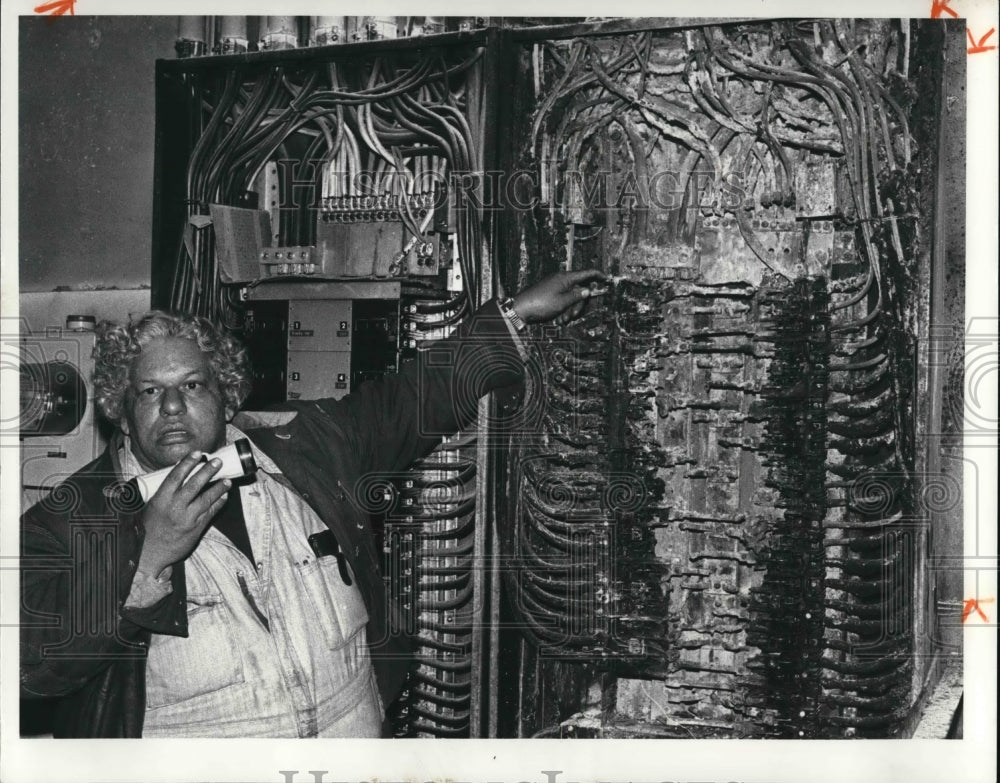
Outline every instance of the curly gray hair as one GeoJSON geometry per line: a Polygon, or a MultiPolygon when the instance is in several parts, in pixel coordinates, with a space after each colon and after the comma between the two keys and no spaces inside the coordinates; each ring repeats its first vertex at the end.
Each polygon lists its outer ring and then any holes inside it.
{"type": "Polygon", "coordinates": [[[97,325],[94,353],[95,363],[93,378],[95,399],[102,413],[112,422],[118,422],[122,418],[131,362],[142,352],[143,347],[156,338],[176,337],[195,341],[202,352],[206,353],[226,406],[234,411],[238,410],[248,396],[251,386],[248,362],[245,349],[237,340],[207,319],[191,315],[152,311],[138,319],[123,325],[104,320],[97,325]]]}

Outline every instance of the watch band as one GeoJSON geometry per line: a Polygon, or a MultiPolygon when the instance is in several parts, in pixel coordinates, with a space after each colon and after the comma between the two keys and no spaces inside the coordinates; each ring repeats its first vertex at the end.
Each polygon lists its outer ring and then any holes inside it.
{"type": "Polygon", "coordinates": [[[498,305],[501,312],[509,321],[516,331],[520,333],[526,328],[526,324],[514,308],[512,297],[506,297],[505,299],[498,301],[498,305]]]}

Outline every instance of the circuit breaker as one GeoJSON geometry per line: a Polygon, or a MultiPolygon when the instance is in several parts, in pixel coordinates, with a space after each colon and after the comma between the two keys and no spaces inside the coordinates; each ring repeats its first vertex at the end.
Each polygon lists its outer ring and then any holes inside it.
{"type": "Polygon", "coordinates": [[[379,378],[398,367],[399,303],[394,299],[317,299],[259,300],[248,304],[244,317],[243,340],[247,347],[253,381],[253,389],[247,405],[252,408],[289,400],[343,397],[363,381],[379,378]]]}

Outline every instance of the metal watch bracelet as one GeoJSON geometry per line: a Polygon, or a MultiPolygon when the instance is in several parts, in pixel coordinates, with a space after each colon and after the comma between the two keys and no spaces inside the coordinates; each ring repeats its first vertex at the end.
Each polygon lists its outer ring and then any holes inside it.
{"type": "Polygon", "coordinates": [[[508,319],[518,333],[523,332],[527,326],[514,307],[512,297],[508,297],[497,302],[502,314],[508,319]]]}

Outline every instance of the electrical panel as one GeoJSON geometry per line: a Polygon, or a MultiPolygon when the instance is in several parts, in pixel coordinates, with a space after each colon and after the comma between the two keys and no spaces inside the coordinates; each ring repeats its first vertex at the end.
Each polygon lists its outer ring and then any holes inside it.
{"type": "Polygon", "coordinates": [[[559,343],[559,361],[542,360],[542,437],[523,442],[509,461],[505,512],[515,520],[505,545],[519,567],[508,574],[508,621],[520,637],[520,677],[505,693],[518,704],[511,730],[527,736],[821,737],[902,736],[924,665],[915,655],[915,619],[923,610],[912,585],[929,512],[914,493],[914,319],[926,299],[913,268],[927,260],[928,246],[914,230],[916,215],[928,213],[931,190],[917,172],[930,164],[934,141],[911,124],[925,111],[909,78],[929,78],[926,69],[902,74],[907,35],[894,21],[835,21],[714,26],[524,44],[519,65],[526,89],[535,84],[534,110],[515,127],[518,161],[534,170],[533,208],[516,212],[516,236],[529,251],[508,274],[530,282],[560,268],[602,270],[611,277],[610,292],[581,321],[543,339],[540,354],[559,343]]]}
{"type": "Polygon", "coordinates": [[[244,311],[243,339],[250,358],[253,390],[246,406],[253,408],[290,400],[343,397],[365,380],[374,380],[398,368],[399,305],[397,300],[306,299],[302,300],[261,300],[248,303],[244,311]]]}
{"type": "Polygon", "coordinates": [[[343,352],[293,352],[288,353],[286,398],[291,400],[302,399],[315,399],[327,396],[337,398],[344,396],[350,392],[350,354],[343,352]]]}
{"type": "MultiPolygon", "coordinates": [[[[919,389],[928,387],[917,344],[929,298],[929,244],[920,227],[931,213],[936,83],[932,27],[908,21],[838,19],[697,25],[602,23],[536,31],[488,29],[407,42],[317,48],[309,57],[268,54],[160,64],[164,124],[153,303],[218,318],[243,337],[254,369],[250,406],[349,393],[449,334],[485,299],[522,288],[557,270],[601,269],[610,290],[572,325],[529,333],[528,431],[510,433],[484,408],[475,431],[458,433],[411,469],[363,488],[382,541],[386,588],[418,648],[403,694],[386,711],[395,736],[895,737],[910,731],[916,695],[933,676],[933,659],[913,655],[932,600],[919,576],[931,532],[920,465],[919,389]]],[[[519,400],[503,398],[493,408],[516,410],[519,400]]]]}
{"type": "MultiPolygon", "coordinates": [[[[161,64],[160,84],[175,110],[162,114],[165,143],[159,152],[165,171],[186,160],[185,177],[165,177],[157,202],[165,230],[155,243],[153,303],[219,319],[245,340],[255,383],[248,408],[289,400],[343,396],[399,367],[399,362],[454,330],[491,292],[481,183],[474,176],[484,165],[496,111],[485,85],[489,31],[469,31],[427,40],[426,45],[370,50],[361,45],[320,47],[307,58],[264,53],[267,64],[223,58],[161,64]]],[[[485,627],[472,619],[485,588],[474,578],[469,546],[485,512],[476,502],[475,436],[466,432],[405,474],[386,478],[385,486],[355,494],[399,499],[400,510],[372,507],[384,541],[385,573],[412,576],[410,593],[388,575],[386,588],[422,646],[403,697],[387,707],[396,736],[467,736],[479,731],[467,703],[482,696],[471,684],[472,647],[483,644],[485,627]]]]}

